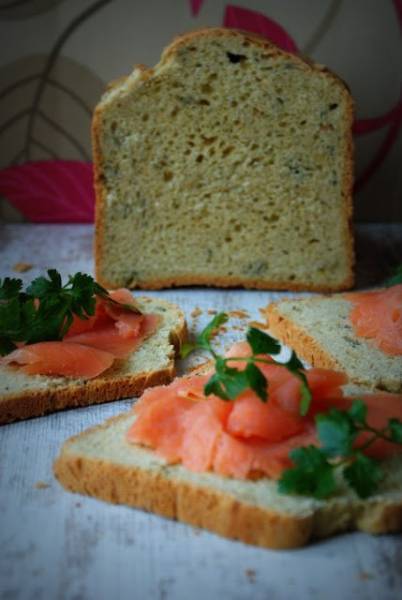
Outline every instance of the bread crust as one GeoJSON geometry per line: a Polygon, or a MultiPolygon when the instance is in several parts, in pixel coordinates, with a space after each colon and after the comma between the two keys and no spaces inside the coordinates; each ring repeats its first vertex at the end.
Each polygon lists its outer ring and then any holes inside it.
{"type": "MultiPolygon", "coordinates": [[[[342,361],[342,356],[337,359],[331,351],[331,346],[325,348],[314,336],[314,330],[309,330],[297,323],[281,311],[281,307],[288,302],[293,303],[294,299],[269,304],[262,312],[268,321],[268,328],[272,334],[295,351],[297,355],[312,366],[340,371],[346,375],[350,382],[373,390],[397,393],[402,393],[402,361],[399,378],[394,370],[390,371],[384,366],[382,375],[363,376],[361,370],[349,369],[346,361],[342,361]]],[[[308,303],[312,305],[316,302],[321,302],[322,297],[308,298],[308,303]]],[[[336,300],[340,296],[328,295],[327,301],[336,300]]],[[[370,341],[363,338],[359,342],[369,346],[370,341]]],[[[390,356],[389,358],[395,359],[399,358],[390,356]]],[[[380,349],[376,350],[381,353],[380,349]]]]}
{"type": "MultiPolygon", "coordinates": [[[[60,387],[51,387],[34,390],[28,390],[13,394],[9,394],[4,398],[0,398],[0,425],[19,420],[40,416],[63,409],[102,403],[140,394],[148,387],[169,383],[176,375],[174,358],[187,336],[187,326],[183,314],[179,311],[179,320],[175,329],[170,332],[169,339],[174,348],[172,355],[167,357],[169,359],[168,366],[160,370],[154,371],[120,375],[114,374],[108,376],[103,374],[93,379],[77,382],[73,379],[60,387]]],[[[2,367],[13,370],[18,374],[17,367],[2,367]]]]}
{"type": "MultiPolygon", "coordinates": [[[[270,289],[300,291],[334,292],[350,289],[354,284],[354,268],[355,260],[352,216],[353,210],[352,194],[354,165],[352,127],[354,115],[354,105],[347,86],[343,80],[327,68],[304,57],[284,51],[262,36],[236,29],[218,28],[204,28],[177,36],[170,45],[165,48],[159,63],[154,69],[148,69],[143,65],[135,65],[140,74],[137,85],[150,78],[157,69],[173,60],[179,50],[196,39],[210,37],[243,38],[245,42],[257,46],[272,56],[287,55],[290,60],[297,62],[307,70],[319,71],[342,87],[347,107],[344,125],[344,133],[346,137],[346,154],[342,185],[343,238],[347,257],[347,272],[343,281],[336,284],[325,285],[288,281],[264,281],[258,278],[245,280],[240,277],[217,277],[209,275],[193,275],[154,279],[147,279],[140,282],[126,282],[127,287],[142,289],[158,289],[181,286],[198,285],[225,287],[240,287],[256,289],[270,289]]],[[[95,234],[94,249],[96,278],[103,285],[113,288],[121,285],[105,278],[102,271],[102,264],[104,259],[106,190],[103,184],[103,169],[100,139],[102,128],[102,116],[104,108],[102,102],[95,109],[92,125],[92,139],[94,163],[94,183],[96,199],[95,218],[95,234]]]]}
{"type": "MultiPolygon", "coordinates": [[[[67,491],[91,496],[115,504],[123,504],[148,511],[195,526],[207,529],[224,537],[267,548],[284,549],[300,547],[317,538],[324,538],[340,532],[356,529],[375,534],[402,531],[402,496],[391,503],[387,501],[363,501],[359,500],[340,509],[338,503],[322,502],[321,507],[301,516],[269,509],[239,500],[229,493],[216,489],[212,486],[199,485],[195,482],[190,483],[171,476],[166,476],[164,469],[156,470],[118,464],[88,456],[76,454],[70,446],[92,432],[106,430],[119,420],[128,418],[126,414],[122,414],[69,439],[64,445],[53,467],[55,476],[67,491]]],[[[135,445],[129,445],[127,452],[135,451],[135,445]]],[[[255,484],[250,480],[250,487],[255,484]]]]}
{"type": "Polygon", "coordinates": [[[127,467],[92,458],[80,456],[69,452],[68,448],[75,441],[88,433],[107,428],[119,419],[126,418],[125,414],[108,419],[105,423],[67,440],[53,467],[54,475],[68,491],[89,495],[114,504],[124,504],[156,513],[161,516],[210,530],[223,536],[259,546],[280,549],[303,546],[311,536],[313,521],[311,516],[300,518],[291,518],[287,515],[264,509],[241,502],[230,496],[211,487],[196,486],[177,479],[164,477],[163,472],[154,472],[139,468],[127,467]]]}
{"type": "MultiPolygon", "coordinates": [[[[161,279],[152,279],[140,282],[127,282],[127,286],[133,289],[139,289],[156,290],[166,288],[197,285],[204,286],[231,288],[238,287],[249,289],[272,290],[313,291],[325,293],[326,292],[341,291],[350,287],[353,283],[353,274],[344,281],[336,286],[328,286],[316,285],[309,283],[291,283],[284,281],[280,282],[276,281],[262,281],[259,279],[247,279],[247,280],[232,276],[222,277],[216,277],[205,274],[206,275],[195,275],[172,277],[161,279]]],[[[102,277],[100,271],[97,276],[97,279],[103,286],[111,288],[116,286],[115,282],[110,281],[102,277]]]]}
{"type": "Polygon", "coordinates": [[[175,377],[175,371],[173,363],[163,370],[151,373],[143,373],[132,376],[121,377],[117,379],[110,379],[98,377],[93,380],[89,380],[80,384],[68,384],[64,387],[58,388],[49,388],[33,391],[29,391],[9,396],[0,402],[0,425],[43,415],[63,409],[102,403],[120,399],[133,395],[139,395],[148,387],[168,383],[175,377]]]}
{"type": "Polygon", "coordinates": [[[284,343],[292,348],[298,356],[313,366],[343,371],[341,366],[319,343],[308,331],[294,323],[280,312],[276,303],[272,303],[263,311],[267,318],[270,332],[284,343]]]}
{"type": "MultiPolygon", "coordinates": [[[[96,106],[94,111],[91,128],[91,135],[93,155],[93,166],[94,188],[96,201],[95,204],[95,232],[93,245],[94,253],[94,266],[95,276],[98,282],[105,281],[102,276],[101,265],[103,260],[104,244],[105,201],[106,197],[106,190],[103,184],[103,165],[100,141],[100,137],[102,132],[102,117],[103,109],[102,102],[96,106]]],[[[133,69],[139,73],[139,83],[143,82],[152,75],[154,69],[148,68],[142,64],[136,64],[133,69]]],[[[126,82],[127,77],[122,77],[113,81],[107,86],[106,91],[110,91],[110,89],[117,89],[126,82]]],[[[110,289],[121,287],[110,281],[107,285],[110,289]]]]}

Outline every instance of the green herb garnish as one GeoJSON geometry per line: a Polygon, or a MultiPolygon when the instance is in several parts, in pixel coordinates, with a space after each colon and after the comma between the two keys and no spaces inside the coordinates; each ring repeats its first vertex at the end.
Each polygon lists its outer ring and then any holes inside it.
{"type": "Polygon", "coordinates": [[[86,319],[95,314],[96,297],[98,296],[113,304],[124,307],[135,312],[139,312],[134,305],[122,305],[112,299],[106,290],[101,286],[89,275],[78,273],[69,277],[67,283],[63,285],[60,274],[54,269],[49,269],[47,273],[48,277],[38,277],[28,286],[25,292],[22,291],[23,284],[21,279],[7,278],[0,280],[0,355],[5,355],[15,349],[17,341],[29,344],[44,341],[60,340],[67,332],[72,323],[74,315],[82,319],[86,319]]]}
{"type": "Polygon", "coordinates": [[[376,440],[381,439],[402,445],[402,423],[396,419],[389,419],[387,426],[383,429],[376,429],[367,424],[367,407],[362,400],[355,400],[348,411],[333,409],[324,414],[319,414],[315,418],[320,447],[309,446],[296,449],[290,452],[290,457],[296,466],[285,471],[279,481],[279,492],[290,494],[312,495],[317,498],[327,498],[335,489],[336,485],[335,472],[340,471],[342,476],[359,497],[366,498],[375,492],[383,478],[384,474],[379,462],[363,454],[364,450],[373,444],[376,440]],[[356,447],[355,442],[358,435],[364,432],[370,436],[360,445],[356,447]]]}
{"type": "MultiPolygon", "coordinates": [[[[343,411],[333,408],[326,413],[316,415],[315,419],[320,447],[313,446],[301,447],[292,450],[289,455],[295,466],[285,471],[278,483],[280,493],[306,495],[321,499],[329,497],[336,490],[338,472],[359,497],[366,498],[375,492],[384,476],[380,463],[364,454],[364,450],[380,439],[393,443],[402,444],[402,422],[394,418],[389,419],[385,429],[375,429],[367,423],[367,405],[361,400],[355,400],[348,411],[343,411]],[[356,447],[356,440],[360,433],[368,434],[364,442],[356,447]]],[[[252,351],[251,357],[234,357],[226,358],[219,355],[212,346],[212,340],[218,330],[229,319],[225,313],[220,313],[206,326],[193,343],[185,343],[182,349],[182,358],[187,357],[193,350],[202,349],[208,351],[215,361],[215,371],[204,387],[204,395],[214,394],[225,400],[233,400],[247,389],[252,389],[264,403],[269,399],[269,383],[258,367],[258,363],[272,364],[284,367],[300,380],[300,415],[305,416],[309,409],[312,397],[302,365],[294,352],[286,363],[279,363],[270,356],[266,358],[260,355],[277,355],[280,351],[280,345],[276,340],[260,330],[249,327],[246,337],[252,351]],[[240,371],[227,364],[233,361],[246,362],[246,368],[240,371]]]]}
{"type": "Polygon", "coordinates": [[[402,264],[399,265],[393,269],[391,276],[387,279],[385,280],[383,285],[386,287],[390,287],[395,285],[402,284],[402,264]]]}
{"type": "Polygon", "coordinates": [[[303,369],[303,365],[293,352],[288,361],[283,363],[275,361],[272,356],[280,353],[281,345],[272,337],[260,330],[252,327],[248,329],[246,337],[252,352],[251,357],[232,357],[228,358],[218,355],[212,345],[212,340],[217,330],[229,319],[225,313],[218,313],[197,337],[194,343],[185,343],[181,354],[184,359],[194,350],[201,349],[208,351],[212,356],[215,362],[215,372],[204,387],[204,391],[206,395],[214,394],[225,400],[233,400],[247,389],[252,389],[263,402],[267,401],[269,396],[268,383],[257,364],[271,364],[283,367],[300,380],[301,401],[300,406],[300,415],[307,415],[311,401],[311,393],[303,369]],[[246,368],[240,371],[233,367],[228,365],[229,362],[246,362],[246,368]],[[267,354],[266,359],[262,355],[267,354]]]}

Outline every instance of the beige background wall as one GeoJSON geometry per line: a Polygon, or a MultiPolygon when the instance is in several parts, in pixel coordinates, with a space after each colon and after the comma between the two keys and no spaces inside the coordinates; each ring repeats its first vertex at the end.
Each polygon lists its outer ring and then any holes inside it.
{"type": "MultiPolygon", "coordinates": [[[[52,158],[90,160],[91,154],[89,132],[91,111],[99,98],[106,82],[129,72],[134,63],[153,64],[158,61],[162,48],[178,33],[197,27],[222,25],[228,2],[221,0],[203,0],[197,16],[192,13],[190,0],[30,0],[22,1],[0,0],[0,168],[26,161],[52,158]],[[49,66],[46,82],[43,77],[49,66]]],[[[326,64],[346,80],[355,98],[357,118],[361,120],[382,116],[398,105],[402,76],[401,32],[396,11],[402,4],[399,0],[232,0],[231,6],[240,6],[257,11],[279,23],[292,37],[301,51],[309,53],[314,60],[326,64]]],[[[355,214],[357,220],[402,221],[402,139],[396,118],[368,134],[356,137],[356,174],[358,181],[376,157],[383,157],[374,171],[355,196],[355,214]],[[396,140],[387,151],[380,149],[390,134],[396,140]]],[[[0,215],[18,220],[19,215],[2,202],[0,215]]]]}

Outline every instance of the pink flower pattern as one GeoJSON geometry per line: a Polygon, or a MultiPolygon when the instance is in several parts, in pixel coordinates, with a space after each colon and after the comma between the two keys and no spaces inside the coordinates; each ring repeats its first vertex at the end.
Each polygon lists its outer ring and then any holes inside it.
{"type": "MultiPolygon", "coordinates": [[[[29,221],[56,223],[62,222],[79,223],[92,222],[94,217],[94,200],[92,164],[79,161],[62,161],[47,161],[29,162],[19,166],[12,166],[0,171],[0,194],[6,197],[29,221]]],[[[397,103],[386,113],[377,117],[357,120],[354,125],[354,136],[365,135],[388,126],[388,131],[376,154],[356,182],[355,191],[361,189],[386,158],[397,138],[402,122],[402,94],[397,103]]],[[[265,36],[285,51],[298,52],[296,43],[282,25],[265,15],[247,8],[228,4],[225,9],[223,23],[225,27],[241,29],[265,36]]],[[[193,17],[197,17],[205,0],[190,0],[190,9],[193,17]]],[[[402,0],[392,0],[401,30],[402,30],[402,0]]]]}

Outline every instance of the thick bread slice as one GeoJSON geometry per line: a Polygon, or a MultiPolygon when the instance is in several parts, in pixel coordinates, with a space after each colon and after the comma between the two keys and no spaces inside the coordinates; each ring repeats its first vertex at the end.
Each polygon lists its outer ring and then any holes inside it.
{"type": "Polygon", "coordinates": [[[163,516],[208,529],[223,536],[259,546],[281,549],[302,546],[311,539],[325,537],[348,530],[357,529],[371,533],[395,532],[402,530],[402,457],[383,464],[387,474],[383,483],[381,492],[364,501],[358,498],[340,482],[338,495],[326,501],[278,494],[276,482],[265,478],[254,481],[244,481],[223,477],[213,473],[194,473],[179,465],[169,465],[153,451],[128,443],[124,436],[136,417],[131,412],[113,418],[70,439],[65,443],[54,465],[55,476],[67,490],[95,497],[116,504],[123,504],[148,510],[163,516]]]}
{"type": "Polygon", "coordinates": [[[126,359],[115,362],[112,367],[99,376],[89,380],[63,377],[23,374],[17,367],[0,366],[0,424],[41,415],[65,408],[95,404],[140,394],[147,387],[170,382],[175,374],[174,360],[175,352],[180,346],[186,336],[186,325],[183,313],[175,304],[156,298],[139,297],[135,300],[144,312],[159,314],[161,318],[161,323],[156,332],[142,343],[139,348],[126,359]]]}
{"type": "Polygon", "coordinates": [[[270,331],[283,342],[295,350],[298,355],[313,366],[339,370],[345,373],[351,381],[375,389],[398,393],[402,392],[402,356],[394,356],[386,354],[379,349],[370,341],[355,335],[348,317],[352,305],[345,297],[333,295],[301,299],[279,301],[268,306],[265,311],[270,331]]]}
{"type": "Polygon", "coordinates": [[[179,37],[165,50],[158,65],[152,70],[139,65],[130,76],[115,83],[104,95],[94,114],[93,135],[96,199],[96,275],[103,285],[154,288],[195,284],[286,289],[336,290],[350,287],[353,282],[353,240],[350,228],[352,176],[352,100],[344,83],[323,67],[281,50],[263,38],[243,32],[217,28],[206,29],[179,37]]]}

